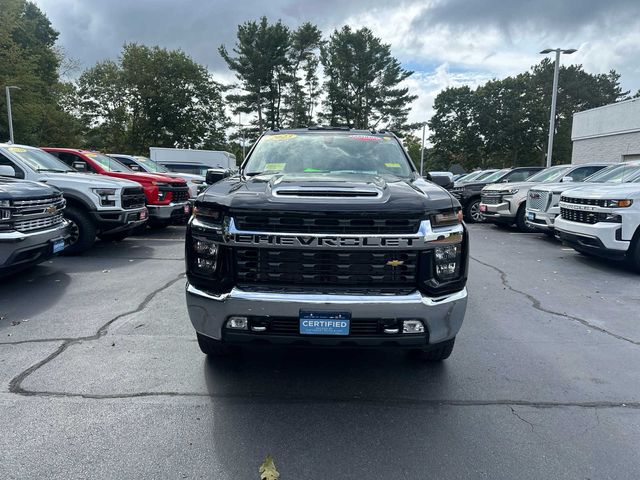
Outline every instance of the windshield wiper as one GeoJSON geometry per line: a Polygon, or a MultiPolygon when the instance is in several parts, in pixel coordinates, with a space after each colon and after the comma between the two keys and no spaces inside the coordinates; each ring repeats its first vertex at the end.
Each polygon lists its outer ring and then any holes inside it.
{"type": "Polygon", "coordinates": [[[257,175],[268,174],[272,174],[279,173],[281,172],[273,171],[267,171],[263,172],[250,172],[244,173],[244,176],[248,177],[259,176],[257,175]]]}
{"type": "Polygon", "coordinates": [[[65,173],[69,171],[69,170],[52,169],[42,168],[38,168],[37,171],[40,172],[48,172],[61,173],[65,173]]]}

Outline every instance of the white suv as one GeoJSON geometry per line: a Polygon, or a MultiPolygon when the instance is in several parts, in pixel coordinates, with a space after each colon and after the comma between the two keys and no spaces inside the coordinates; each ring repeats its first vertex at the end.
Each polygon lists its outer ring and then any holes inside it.
{"type": "Polygon", "coordinates": [[[526,206],[526,223],[532,229],[546,233],[550,236],[554,235],[554,221],[560,214],[560,195],[565,191],[571,188],[584,186],[585,184],[620,183],[627,182],[635,178],[634,168],[640,168],[640,161],[622,164],[585,164],[580,166],[585,169],[580,172],[573,172],[570,179],[571,183],[553,183],[536,185],[529,190],[526,206]],[[602,165],[609,165],[603,169],[602,165]]]}
{"type": "Polygon", "coordinates": [[[596,255],[618,260],[627,260],[640,272],[640,174],[630,182],[623,184],[590,185],[569,190],[562,194],[560,200],[560,217],[555,220],[555,229],[560,238],[579,252],[596,255]]]}
{"type": "MultiPolygon", "coordinates": [[[[586,172],[590,174],[594,172],[592,165],[557,165],[545,169],[531,176],[524,181],[505,184],[501,183],[488,185],[482,189],[481,196],[480,210],[486,221],[495,223],[514,224],[522,231],[527,231],[533,229],[526,221],[525,205],[528,197],[529,190],[539,184],[563,182],[570,181],[574,178],[585,178],[586,172]]],[[[602,163],[598,168],[603,168],[606,164],[602,163]]]]}

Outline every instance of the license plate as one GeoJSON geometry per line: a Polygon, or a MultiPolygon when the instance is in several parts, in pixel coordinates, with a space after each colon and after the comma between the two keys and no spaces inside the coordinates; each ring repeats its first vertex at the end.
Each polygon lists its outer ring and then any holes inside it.
{"type": "Polygon", "coordinates": [[[533,221],[534,219],[535,221],[535,213],[531,212],[527,212],[527,220],[533,221]]]}
{"type": "Polygon", "coordinates": [[[52,242],[52,250],[54,254],[63,251],[65,247],[65,243],[63,239],[57,239],[52,242]]]}
{"type": "Polygon", "coordinates": [[[187,203],[187,205],[184,205],[184,214],[189,214],[190,212],[190,207],[187,203]]]}
{"type": "Polygon", "coordinates": [[[487,206],[483,204],[481,204],[480,207],[480,211],[482,212],[486,212],[487,210],[487,206]]]}
{"type": "Polygon", "coordinates": [[[300,334],[307,335],[332,335],[345,336],[349,335],[350,325],[350,313],[346,312],[322,312],[300,311],[299,320],[300,330],[300,334]]]}
{"type": "Polygon", "coordinates": [[[147,210],[144,210],[139,213],[139,220],[143,220],[147,219],[147,214],[148,214],[147,210]]]}

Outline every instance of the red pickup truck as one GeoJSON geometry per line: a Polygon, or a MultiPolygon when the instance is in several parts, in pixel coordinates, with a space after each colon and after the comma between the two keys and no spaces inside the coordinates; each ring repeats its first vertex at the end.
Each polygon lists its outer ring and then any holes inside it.
{"type": "Polygon", "coordinates": [[[185,220],[190,212],[188,184],[181,178],[162,176],[164,175],[135,172],[114,159],[98,152],[75,149],[42,147],[43,150],[55,156],[69,166],[77,170],[135,181],[142,185],[146,199],[146,204],[149,214],[149,225],[154,226],[163,226],[185,220]]]}

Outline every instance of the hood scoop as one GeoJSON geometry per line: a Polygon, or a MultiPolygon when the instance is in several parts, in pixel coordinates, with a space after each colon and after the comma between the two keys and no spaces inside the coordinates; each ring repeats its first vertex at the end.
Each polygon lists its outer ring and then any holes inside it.
{"type": "Polygon", "coordinates": [[[382,197],[382,191],[374,187],[356,187],[352,188],[346,187],[312,186],[314,187],[294,186],[283,186],[277,187],[272,190],[273,195],[277,197],[298,198],[364,198],[373,199],[382,197]]]}

